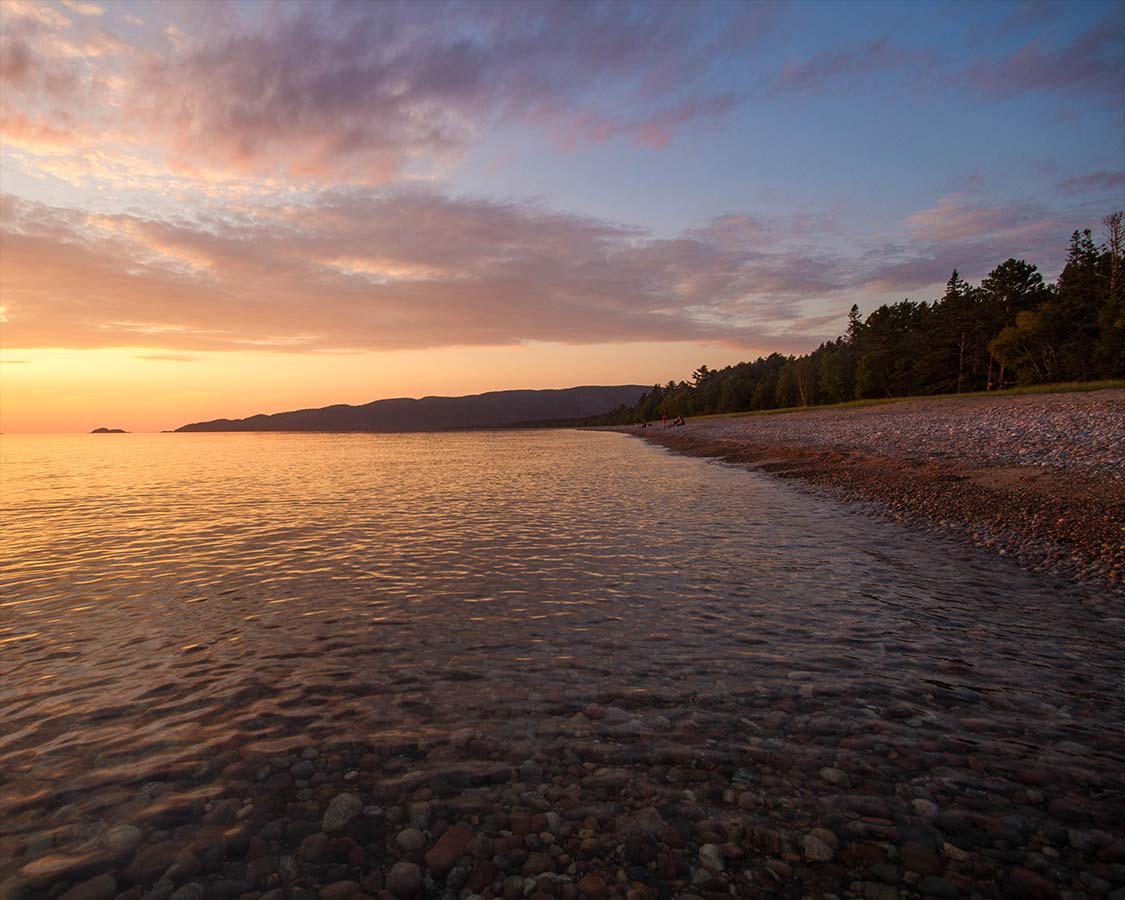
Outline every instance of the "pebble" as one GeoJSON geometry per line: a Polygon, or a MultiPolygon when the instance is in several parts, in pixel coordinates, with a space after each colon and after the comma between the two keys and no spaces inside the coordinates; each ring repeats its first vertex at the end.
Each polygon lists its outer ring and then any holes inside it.
{"type": "Polygon", "coordinates": [[[109,900],[117,894],[117,880],[111,875],[106,873],[94,877],[71,888],[61,895],[60,900],[109,900]]]}
{"type": "Polygon", "coordinates": [[[400,831],[396,836],[395,841],[400,850],[406,853],[411,853],[420,849],[425,846],[426,840],[425,836],[418,828],[410,827],[400,831]]]}
{"type": "Polygon", "coordinates": [[[386,888],[399,898],[411,898],[417,893],[421,886],[422,878],[420,869],[416,864],[404,861],[400,861],[394,864],[387,875],[386,888]]]}
{"type": "Polygon", "coordinates": [[[332,798],[324,814],[321,828],[328,833],[339,831],[346,827],[350,822],[362,813],[364,805],[358,797],[349,793],[342,793],[332,798]]]}

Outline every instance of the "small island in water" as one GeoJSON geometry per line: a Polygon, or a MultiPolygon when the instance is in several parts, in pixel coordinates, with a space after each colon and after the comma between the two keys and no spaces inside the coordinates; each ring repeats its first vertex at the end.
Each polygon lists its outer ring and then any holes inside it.
{"type": "Polygon", "coordinates": [[[100,427],[92,430],[90,434],[123,434],[130,433],[123,429],[100,427]]]}

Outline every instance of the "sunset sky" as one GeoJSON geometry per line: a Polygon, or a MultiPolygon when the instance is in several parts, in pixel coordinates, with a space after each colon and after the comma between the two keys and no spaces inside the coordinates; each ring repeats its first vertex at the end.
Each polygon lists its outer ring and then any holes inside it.
{"type": "Polygon", "coordinates": [[[1121,3],[442,3],[0,0],[0,226],[0,289],[3,305],[0,429],[10,431],[160,430],[197,420],[392,397],[597,384],[659,382],[770,352],[804,352],[840,332],[853,301],[865,312],[887,300],[937,297],[954,266],[974,282],[1008,256],[1024,257],[1055,278],[1073,228],[1092,227],[1125,201],[1125,8],[1121,3]]]}

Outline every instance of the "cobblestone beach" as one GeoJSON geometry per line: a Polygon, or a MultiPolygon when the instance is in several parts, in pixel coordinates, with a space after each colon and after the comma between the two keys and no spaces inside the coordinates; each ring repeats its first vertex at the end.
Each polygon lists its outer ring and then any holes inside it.
{"type": "Polygon", "coordinates": [[[1027,568],[1103,585],[1119,597],[1125,577],[1125,390],[1103,390],[1094,392],[911,400],[869,407],[697,420],[682,428],[632,430],[671,449],[752,466],[845,499],[871,502],[871,511],[935,529],[1020,561],[1027,568]]]}

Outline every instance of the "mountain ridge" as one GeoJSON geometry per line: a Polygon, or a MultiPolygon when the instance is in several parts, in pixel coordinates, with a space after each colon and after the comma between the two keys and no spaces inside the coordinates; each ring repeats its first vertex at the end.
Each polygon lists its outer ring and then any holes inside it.
{"type": "Polygon", "coordinates": [[[390,398],[359,405],[340,404],[232,419],[223,418],[186,424],[177,428],[175,432],[370,432],[375,433],[420,432],[513,426],[573,420],[604,414],[622,405],[633,405],[649,387],[638,385],[584,386],[560,389],[495,391],[457,397],[390,398]]]}

